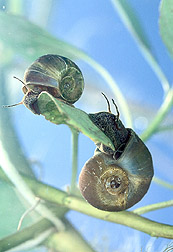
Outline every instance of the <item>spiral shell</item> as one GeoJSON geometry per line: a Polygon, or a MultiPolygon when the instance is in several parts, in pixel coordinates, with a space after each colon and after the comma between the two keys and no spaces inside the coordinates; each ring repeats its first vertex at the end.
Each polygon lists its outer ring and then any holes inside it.
{"type": "Polygon", "coordinates": [[[100,153],[96,152],[96,153],[84,166],[79,177],[79,184],[80,190],[83,196],[90,204],[99,209],[107,211],[119,211],[127,209],[131,207],[135,204],[141,200],[146,193],[150,185],[153,175],[153,167],[151,155],[149,151],[145,145],[133,130],[129,129],[130,137],[121,156],[116,160],[112,155],[101,152],[100,153]]]}
{"type": "Polygon", "coordinates": [[[76,64],[69,59],[58,55],[49,54],[40,57],[34,62],[31,65],[25,72],[24,77],[24,83],[26,84],[23,88],[23,92],[27,94],[28,88],[34,90],[36,86],[43,91],[47,91],[53,95],[54,97],[61,98],[67,102],[72,104],[78,100],[82,94],[84,87],[84,81],[83,76],[80,70],[76,64]]]}

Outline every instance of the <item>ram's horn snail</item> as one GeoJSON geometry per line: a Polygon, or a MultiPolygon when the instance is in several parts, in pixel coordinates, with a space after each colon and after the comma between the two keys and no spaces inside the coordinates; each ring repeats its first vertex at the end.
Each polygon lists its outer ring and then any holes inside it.
{"type": "MultiPolygon", "coordinates": [[[[123,124],[119,120],[119,112],[117,117],[110,112],[101,112],[102,114],[96,113],[97,121],[96,125],[109,137],[113,137],[113,141],[115,148],[115,152],[105,146],[100,149],[101,145],[98,146],[93,157],[85,163],[84,167],[83,167],[79,177],[79,187],[83,196],[90,204],[99,209],[107,211],[121,211],[129,208],[141,200],[146,193],[150,185],[154,173],[152,159],[151,155],[147,147],[132,129],[124,128],[123,124]],[[121,135],[123,131],[128,133],[124,140],[119,140],[119,129],[121,135]],[[106,122],[100,128],[98,118],[101,117],[101,122],[106,122]],[[116,134],[112,135],[114,130],[116,134]],[[114,126],[118,124],[118,127],[114,126]],[[111,132],[107,132],[108,129],[111,132]]],[[[91,117],[94,123],[94,113],[91,117]]]]}
{"type": "Polygon", "coordinates": [[[46,91],[56,98],[60,99],[66,103],[71,104],[75,103],[79,99],[82,94],[84,87],[84,81],[83,76],[80,70],[76,64],[69,59],[58,55],[49,54],[40,57],[30,65],[30,66],[25,72],[23,81],[21,81],[24,85],[22,89],[25,95],[23,99],[19,104],[24,104],[28,108],[35,114],[40,114],[37,104],[37,99],[39,95],[42,91],[46,91]]]}

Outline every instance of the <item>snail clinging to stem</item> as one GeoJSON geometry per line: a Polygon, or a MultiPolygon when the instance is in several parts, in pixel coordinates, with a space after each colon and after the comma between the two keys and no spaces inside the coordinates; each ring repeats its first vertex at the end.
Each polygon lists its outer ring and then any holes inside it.
{"type": "Polygon", "coordinates": [[[54,97],[59,99],[68,104],[73,104],[79,99],[82,94],[84,87],[84,81],[83,76],[79,68],[74,62],[67,58],[62,56],[52,54],[48,54],[40,57],[36,60],[27,68],[25,72],[23,81],[16,77],[14,77],[23,83],[22,91],[23,91],[25,95],[23,99],[19,104],[10,105],[5,107],[11,107],[16,105],[23,104],[35,114],[41,114],[37,105],[37,100],[39,95],[42,91],[46,91],[54,97]]]}
{"type": "MultiPolygon", "coordinates": [[[[117,112],[117,116],[111,113],[110,105],[107,97],[103,94],[107,100],[108,106],[108,112],[101,112],[88,115],[90,119],[113,143],[115,151],[99,142],[93,157],[87,161],[82,170],[79,177],[79,187],[83,196],[90,204],[99,209],[107,211],[121,211],[129,208],[141,200],[148,190],[153,176],[153,166],[151,154],[146,146],[133,130],[125,127],[119,118],[119,112],[114,100],[112,100],[117,112]]],[[[57,55],[50,54],[39,57],[25,72],[24,81],[14,77],[23,83],[23,91],[25,95],[23,99],[19,104],[23,104],[35,114],[40,114],[37,102],[39,95],[42,91],[46,91],[54,97],[70,105],[77,101],[82,94],[84,86],[84,81],[82,73],[76,64],[67,58],[57,55]]],[[[7,107],[18,105],[16,104],[7,107]]]]}
{"type": "Polygon", "coordinates": [[[148,190],[153,176],[153,166],[151,154],[146,146],[133,130],[129,128],[125,128],[119,118],[119,113],[116,104],[113,102],[116,107],[117,115],[111,114],[110,105],[108,100],[106,97],[108,104],[108,112],[101,112],[94,114],[89,114],[90,119],[111,139],[115,147],[115,151],[102,144],[98,144],[94,156],[86,162],[79,176],[79,187],[83,196],[90,204],[99,209],[107,211],[121,211],[129,208],[141,200],[148,190]]]}

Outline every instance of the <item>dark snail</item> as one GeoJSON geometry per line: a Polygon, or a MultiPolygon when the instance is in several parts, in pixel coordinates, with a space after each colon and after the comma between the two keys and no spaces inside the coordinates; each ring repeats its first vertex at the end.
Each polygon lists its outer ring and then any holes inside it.
{"type": "Polygon", "coordinates": [[[37,99],[39,95],[42,91],[46,91],[56,98],[60,99],[66,103],[71,104],[75,103],[79,99],[82,94],[84,87],[84,81],[83,76],[80,70],[76,64],[69,59],[58,55],[49,54],[42,56],[32,63],[30,67],[25,71],[24,77],[24,81],[21,81],[24,85],[22,89],[25,95],[21,103],[18,104],[24,104],[28,108],[35,114],[40,114],[37,104],[37,99]]]}
{"type": "Polygon", "coordinates": [[[94,155],[91,159],[86,162],[79,176],[79,184],[80,190],[83,196],[90,204],[99,209],[107,211],[121,211],[129,208],[141,200],[146,193],[150,185],[153,175],[153,167],[151,154],[146,146],[133,130],[128,128],[125,128],[119,119],[119,115],[117,107],[117,117],[110,112],[110,106],[108,102],[109,112],[102,112],[94,114],[89,114],[90,119],[111,139],[115,147],[115,151],[101,144],[98,145],[94,155]]]}

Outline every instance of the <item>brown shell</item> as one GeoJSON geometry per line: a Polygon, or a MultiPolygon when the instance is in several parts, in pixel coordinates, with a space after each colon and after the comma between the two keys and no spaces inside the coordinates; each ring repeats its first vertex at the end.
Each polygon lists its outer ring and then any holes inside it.
{"type": "Polygon", "coordinates": [[[109,211],[119,211],[124,210],[129,208],[141,200],[148,190],[150,184],[153,176],[153,167],[151,155],[144,143],[140,139],[135,133],[134,131],[129,129],[131,133],[131,136],[127,144],[123,153],[117,160],[113,158],[113,155],[106,154],[101,152],[94,155],[84,166],[79,177],[79,184],[80,190],[83,196],[90,204],[99,209],[109,211]]]}
{"type": "Polygon", "coordinates": [[[24,77],[24,81],[26,85],[23,88],[23,92],[26,93],[28,92],[28,89],[32,90],[36,92],[47,91],[55,97],[60,98],[72,104],[78,100],[82,94],[84,87],[84,81],[82,73],[78,67],[74,62],[67,58],[59,55],[50,54],[42,56],[32,63],[30,67],[25,71],[24,77]]]}

